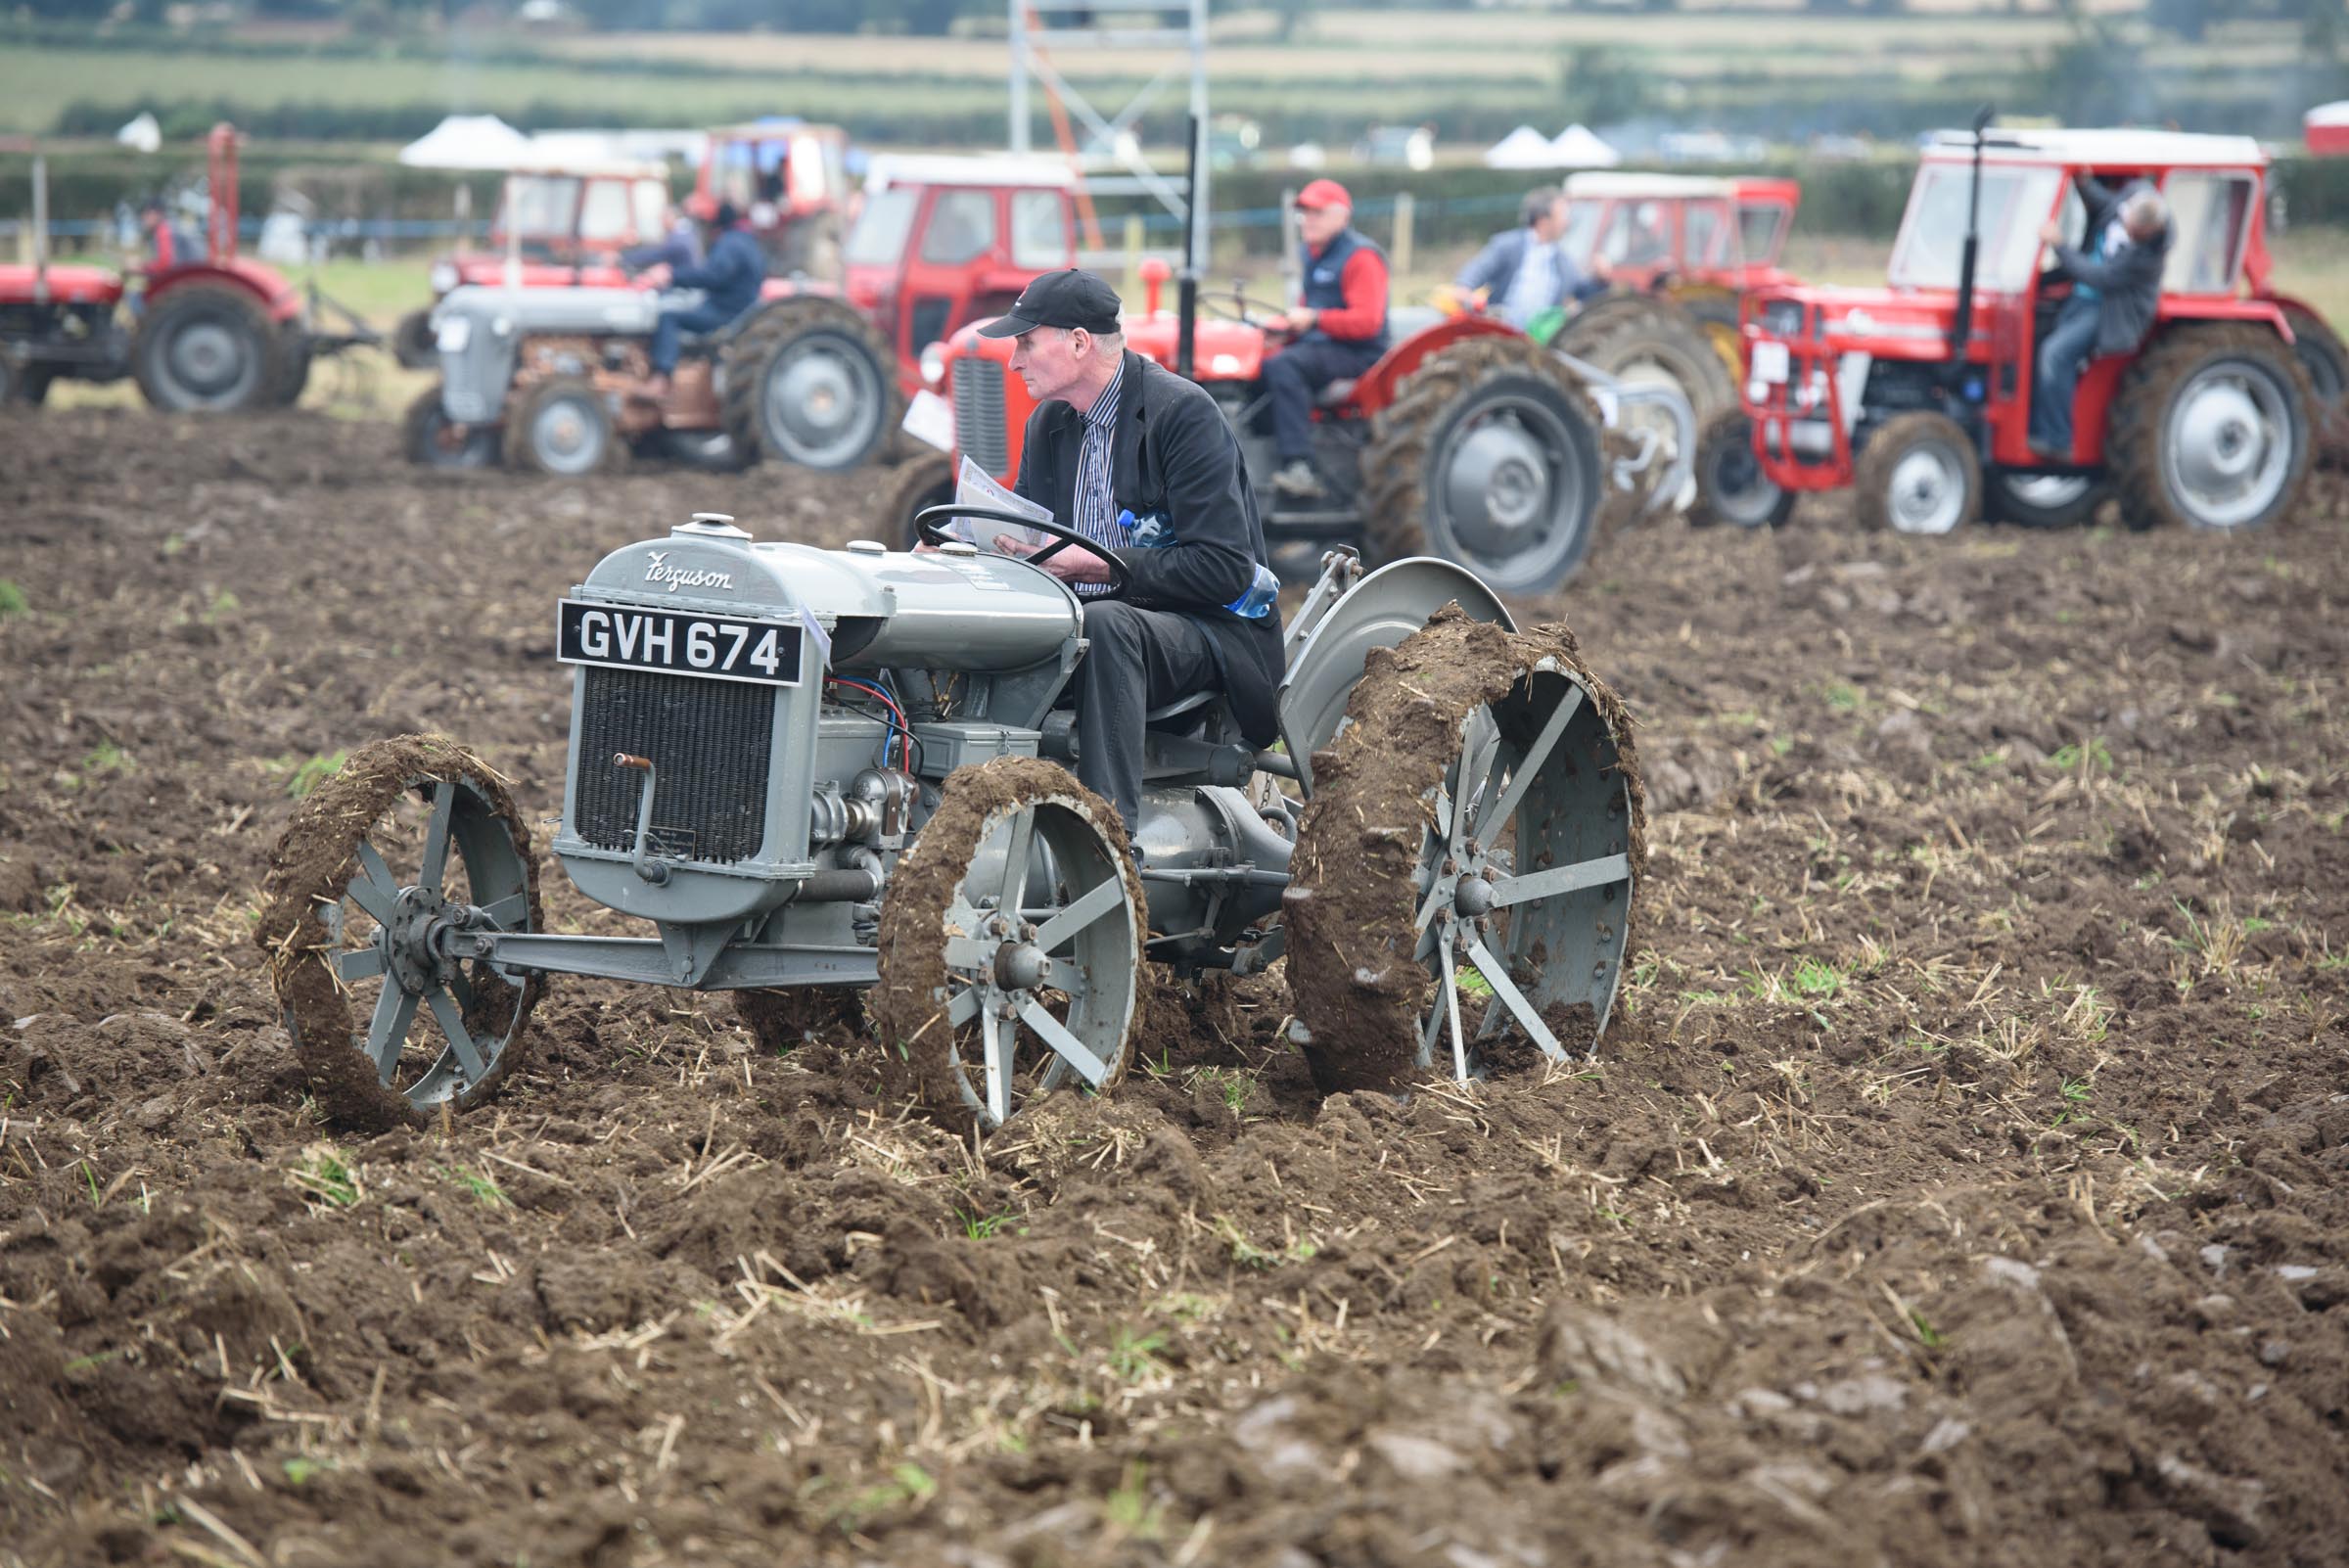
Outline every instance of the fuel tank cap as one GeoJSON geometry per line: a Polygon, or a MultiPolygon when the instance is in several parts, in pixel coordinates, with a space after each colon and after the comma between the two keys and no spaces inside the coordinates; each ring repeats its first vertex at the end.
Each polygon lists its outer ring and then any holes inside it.
{"type": "Polygon", "coordinates": [[[738,527],[731,515],[712,512],[693,513],[690,521],[672,528],[672,535],[729,538],[747,540],[753,537],[749,531],[738,527]]]}
{"type": "Polygon", "coordinates": [[[849,540],[845,547],[848,552],[867,556],[879,556],[887,553],[887,546],[880,541],[869,539],[858,538],[849,540]]]}
{"type": "Polygon", "coordinates": [[[979,552],[974,544],[960,540],[948,540],[938,547],[942,554],[956,558],[975,557],[979,552]]]}

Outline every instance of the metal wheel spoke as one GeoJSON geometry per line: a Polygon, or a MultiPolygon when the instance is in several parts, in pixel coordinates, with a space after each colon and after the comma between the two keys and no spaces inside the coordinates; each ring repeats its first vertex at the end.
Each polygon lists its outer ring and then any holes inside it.
{"type": "Polygon", "coordinates": [[[974,972],[986,967],[999,943],[967,936],[948,936],[944,942],[944,961],[951,970],[974,972]]]}
{"type": "Polygon", "coordinates": [[[1452,792],[1452,807],[1447,835],[1448,843],[1457,852],[1463,840],[1467,813],[1480,786],[1489,791],[1494,785],[1492,774],[1501,737],[1497,723],[1494,721],[1488,710],[1480,707],[1472,715],[1469,727],[1471,734],[1464,744],[1458,781],[1452,792]]]}
{"type": "Polygon", "coordinates": [[[1438,910],[1446,902],[1444,880],[1440,872],[1421,904],[1414,920],[1414,929],[1422,934],[1422,940],[1413,957],[1424,957],[1427,945],[1426,936],[1438,910]]]}
{"type": "Polygon", "coordinates": [[[444,989],[434,989],[429,997],[431,1011],[453,1049],[469,1083],[478,1083],[485,1076],[486,1067],[457,1002],[444,989]]]}
{"type": "Polygon", "coordinates": [[[979,1017],[981,1009],[981,992],[976,985],[967,987],[953,997],[945,1011],[945,1021],[949,1028],[957,1028],[972,1022],[979,1017]]]}
{"type": "Polygon", "coordinates": [[[1010,1118],[1016,1031],[991,1012],[984,1012],[980,1017],[983,1056],[983,1072],[989,1114],[998,1125],[1010,1118]]]}
{"type": "Polygon", "coordinates": [[[516,893],[483,907],[483,914],[500,931],[517,931],[528,912],[528,893],[516,893]]]}
{"type": "Polygon", "coordinates": [[[1569,681],[1567,697],[1556,706],[1539,735],[1518,761],[1506,790],[1496,797],[1489,797],[1473,833],[1480,842],[1490,842],[1496,828],[1509,818],[1541,770],[1573,715],[1578,712],[1585,697],[1581,686],[1569,681]]]}
{"type": "Polygon", "coordinates": [[[1480,939],[1472,936],[1466,944],[1467,957],[1493,988],[1496,997],[1505,1005],[1534,1041],[1545,1054],[1555,1059],[1564,1060],[1566,1053],[1530,1000],[1519,989],[1501,962],[1480,939]]]}
{"type": "Polygon", "coordinates": [[[1048,953],[1124,901],[1125,888],[1122,880],[1114,874],[1067,905],[1041,924],[1035,939],[1035,945],[1048,953]]]}
{"type": "Polygon", "coordinates": [[[351,949],[337,954],[333,960],[336,977],[345,984],[380,977],[385,973],[386,961],[382,948],[371,945],[364,948],[351,949]]]}
{"type": "Polygon", "coordinates": [[[1062,1021],[1055,1017],[1036,1000],[1031,998],[1020,1003],[1019,1016],[1045,1043],[1077,1069],[1088,1084],[1097,1087],[1107,1079],[1111,1068],[1077,1038],[1062,1021]]]}
{"type": "Polygon", "coordinates": [[[425,891],[438,895],[441,892],[451,822],[458,789],[453,782],[443,780],[431,785],[433,804],[424,846],[420,884],[425,891]]]}
{"type": "Polygon", "coordinates": [[[408,1030],[414,1018],[418,997],[393,983],[383,988],[370,1021],[367,1041],[367,1053],[376,1064],[382,1082],[390,1083],[408,1030]]]}
{"type": "Polygon", "coordinates": [[[472,984],[461,966],[453,970],[448,983],[447,990],[462,1012],[471,1012],[476,1001],[472,984]]]}
{"type": "Polygon", "coordinates": [[[1628,854],[1620,853],[1515,876],[1493,878],[1493,900],[1496,908],[1559,896],[1596,886],[1628,880],[1632,872],[1628,854]]]}
{"type": "Polygon", "coordinates": [[[1464,1038],[1459,1013],[1455,948],[1456,931],[1448,921],[1441,952],[1442,966],[1439,983],[1443,987],[1445,1007],[1452,1042],[1455,1081],[1465,1083],[1468,1078],[1464,1038]]]}
{"type": "Polygon", "coordinates": [[[350,883],[347,891],[351,899],[380,924],[390,926],[395,914],[398,885],[380,854],[371,844],[362,840],[356,853],[362,871],[350,883]]]}
{"type": "Polygon", "coordinates": [[[1015,918],[1022,907],[1029,859],[1032,853],[1036,821],[1035,808],[1022,807],[1011,823],[1011,834],[1005,856],[1004,873],[997,908],[1015,918]]]}

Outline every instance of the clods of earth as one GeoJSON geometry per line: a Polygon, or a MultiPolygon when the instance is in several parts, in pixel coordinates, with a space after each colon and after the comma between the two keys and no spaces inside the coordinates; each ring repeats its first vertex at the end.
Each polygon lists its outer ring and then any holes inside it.
{"type": "MultiPolygon", "coordinates": [[[[559,811],[570,678],[552,658],[553,603],[602,552],[705,509],[823,544],[870,531],[871,476],[633,474],[592,484],[412,473],[381,431],[298,416],[209,422],[93,412],[7,419],[0,442],[0,1562],[11,1564],[738,1564],[1735,1565],[2338,1562],[2349,1532],[2349,488],[2324,476],[2289,524],[2254,537],[1982,530],[1940,541],[1865,535],[1831,503],[1772,533],[1628,529],[1533,620],[1563,621],[1636,716],[1649,820],[1631,978],[1595,1062],[1394,1095],[1317,1092],[1275,981],[1159,997],[1144,1057],[1111,1097],[1055,1096],[982,1143],[896,1110],[854,1014],[821,1010],[778,1052],[721,1002],[588,983],[550,986],[503,1092],[469,1115],[368,1134],[323,1119],[278,1018],[253,932],[270,847],[302,793],[348,748],[397,732],[452,735],[504,774],[530,822],[559,811]]],[[[540,884],[557,927],[622,932],[546,862],[540,884]]]]}

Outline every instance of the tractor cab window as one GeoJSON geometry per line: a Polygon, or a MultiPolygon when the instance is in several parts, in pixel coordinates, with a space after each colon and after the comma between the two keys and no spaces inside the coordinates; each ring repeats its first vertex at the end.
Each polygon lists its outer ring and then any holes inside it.
{"type": "Polygon", "coordinates": [[[804,203],[818,201],[838,192],[842,183],[835,175],[838,159],[827,157],[832,145],[823,138],[809,136],[797,141],[790,150],[788,182],[793,200],[804,203]]]}
{"type": "Polygon", "coordinates": [[[2165,265],[2163,288],[2166,293],[2233,294],[2247,236],[2257,182],[2247,174],[2180,171],[2170,174],[2163,188],[2171,208],[2173,242],[2165,265]]]}
{"type": "Polygon", "coordinates": [[[1671,215],[1664,203],[1656,201],[1619,203],[1610,213],[1599,241],[1599,251],[1611,263],[1635,267],[1656,265],[1671,260],[1671,215]]]}
{"type": "Polygon", "coordinates": [[[761,204],[778,207],[789,198],[793,172],[789,166],[792,141],[781,139],[729,141],[717,148],[711,192],[718,200],[729,202],[744,211],[761,204]]]}
{"type": "Polygon", "coordinates": [[[1740,247],[1743,257],[1766,265],[1774,261],[1783,244],[1790,210],[1785,205],[1772,204],[1740,205],[1737,214],[1740,247]]]}
{"type": "Polygon", "coordinates": [[[1065,203],[1059,191],[1045,189],[1016,191],[1011,198],[1012,239],[1012,265],[1018,269],[1053,270],[1069,264],[1072,253],[1065,203]]]}
{"type": "Polygon", "coordinates": [[[1737,228],[1727,221],[1725,207],[1714,202],[1695,202],[1683,208],[1683,265],[1695,267],[1726,267],[1739,263],[1737,228]]]}
{"type": "Polygon", "coordinates": [[[627,185],[617,179],[594,179],[587,182],[579,211],[578,238],[584,241],[600,243],[625,242],[633,238],[627,185]]]}
{"type": "Polygon", "coordinates": [[[500,233],[513,233],[525,240],[573,236],[582,181],[572,176],[519,175],[508,179],[497,228],[500,233]]]}
{"type": "Polygon", "coordinates": [[[867,193],[861,213],[845,247],[845,260],[852,265],[896,267],[905,254],[921,194],[919,187],[898,187],[867,193]]]}
{"type": "Polygon", "coordinates": [[[1569,201],[1566,225],[1559,242],[1560,252],[1580,269],[1588,273],[1606,208],[1604,201],[1589,199],[1579,199],[1569,201]]]}
{"type": "MultiPolygon", "coordinates": [[[[1995,166],[1983,168],[1979,208],[1980,240],[1976,287],[1993,292],[2019,293],[2029,287],[2041,248],[2037,230],[2054,207],[2063,176],[2057,168],[1995,166]]],[[[1888,272],[1889,283],[1898,288],[1954,289],[1958,284],[1968,218],[1971,172],[1966,164],[1926,164],[1919,173],[1888,272]]]]}
{"type": "Polygon", "coordinates": [[[668,224],[669,201],[666,181],[648,178],[632,181],[629,187],[634,232],[640,239],[649,240],[663,236],[668,224]]]}
{"type": "Polygon", "coordinates": [[[995,242],[995,204],[993,192],[981,190],[942,190],[934,199],[919,254],[924,262],[951,265],[970,261],[990,250],[995,242]]]}

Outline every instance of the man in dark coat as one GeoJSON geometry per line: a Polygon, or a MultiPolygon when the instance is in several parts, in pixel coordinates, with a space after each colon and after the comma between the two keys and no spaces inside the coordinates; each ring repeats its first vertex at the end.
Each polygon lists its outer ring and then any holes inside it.
{"type": "Polygon", "coordinates": [[[1118,295],[1094,274],[1070,268],[1033,280],[1005,316],[980,330],[986,336],[1017,338],[1011,364],[1038,404],[1028,423],[1015,490],[1095,543],[1093,551],[1068,547],[1040,565],[1084,600],[1083,632],[1089,645],[1077,672],[1078,777],[1116,806],[1130,835],[1137,826],[1145,712],[1204,689],[1224,691],[1244,739],[1263,747],[1277,735],[1276,694],[1284,664],[1277,608],[1254,616],[1232,609],[1270,585],[1268,552],[1235,438],[1213,398],[1199,386],[1124,347],[1118,295]],[[1112,597],[1110,560],[1124,569],[1126,593],[1112,597]]]}
{"type": "Polygon", "coordinates": [[[2040,236],[2053,251],[2059,272],[2075,281],[2073,291],[2039,346],[2027,442],[2038,455],[2059,463],[2073,461],[2073,400],[2081,375],[2092,357],[2135,352],[2153,325],[2172,233],[2166,203],[2150,183],[2138,179],[2117,192],[2085,175],[2076,182],[2088,213],[2083,247],[2063,245],[2059,222],[2049,220],[2040,236]]]}
{"type": "Polygon", "coordinates": [[[657,400],[667,395],[685,333],[708,334],[731,324],[758,302],[765,273],[765,257],[757,241],[742,224],[740,212],[730,204],[720,203],[712,221],[712,240],[705,259],[697,265],[675,267],[659,262],[638,277],[642,288],[702,289],[705,298],[700,304],[661,312],[648,353],[652,376],[640,387],[640,394],[657,400]]]}

